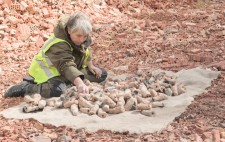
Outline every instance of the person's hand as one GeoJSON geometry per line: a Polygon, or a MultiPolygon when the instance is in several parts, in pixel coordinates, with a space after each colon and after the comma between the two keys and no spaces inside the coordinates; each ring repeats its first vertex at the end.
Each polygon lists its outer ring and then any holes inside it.
{"type": "Polygon", "coordinates": [[[83,83],[82,83],[78,85],[77,88],[78,92],[81,93],[85,93],[89,94],[89,90],[88,86],[87,86],[83,83]]]}
{"type": "Polygon", "coordinates": [[[102,71],[100,68],[93,66],[89,69],[96,77],[96,78],[100,78],[101,77],[102,71]]]}
{"type": "Polygon", "coordinates": [[[81,93],[88,93],[89,95],[89,87],[85,85],[83,81],[82,81],[80,77],[76,77],[78,78],[75,78],[74,83],[76,85],[77,89],[78,92],[81,93]]]}

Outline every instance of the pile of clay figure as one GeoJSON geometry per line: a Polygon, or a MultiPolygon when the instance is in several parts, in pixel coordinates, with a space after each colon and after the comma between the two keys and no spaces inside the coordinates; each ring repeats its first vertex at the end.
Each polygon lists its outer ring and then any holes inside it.
{"type": "Polygon", "coordinates": [[[146,71],[138,70],[136,74],[132,76],[130,76],[123,80],[117,79],[108,78],[104,83],[92,83],[85,79],[85,84],[89,86],[90,94],[78,93],[75,86],[67,89],[66,92],[59,97],[54,99],[46,99],[42,98],[40,94],[26,95],[24,98],[26,104],[23,108],[23,112],[31,112],[43,110],[47,106],[57,108],[69,108],[74,116],[78,115],[80,113],[85,113],[91,115],[97,115],[102,118],[104,118],[109,114],[117,114],[122,113],[126,111],[138,111],[142,114],[147,116],[151,116],[155,114],[152,108],[159,107],[165,107],[162,101],[169,98],[169,96],[176,96],[181,94],[185,92],[186,90],[185,86],[181,83],[177,83],[177,77],[168,75],[164,71],[153,75],[152,72],[146,71]]]}

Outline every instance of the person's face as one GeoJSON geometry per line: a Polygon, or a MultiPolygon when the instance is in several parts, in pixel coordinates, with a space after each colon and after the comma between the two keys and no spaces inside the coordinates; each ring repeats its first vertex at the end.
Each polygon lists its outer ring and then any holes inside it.
{"type": "Polygon", "coordinates": [[[70,34],[70,37],[72,41],[74,44],[79,46],[80,45],[87,39],[88,35],[86,33],[82,32],[73,32],[68,34],[70,34]]]}

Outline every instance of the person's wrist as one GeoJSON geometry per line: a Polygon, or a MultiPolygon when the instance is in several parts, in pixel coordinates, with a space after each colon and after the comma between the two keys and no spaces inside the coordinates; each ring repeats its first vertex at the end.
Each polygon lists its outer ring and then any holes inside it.
{"type": "Polygon", "coordinates": [[[88,65],[89,70],[90,69],[93,69],[94,67],[94,65],[88,65]]]}
{"type": "Polygon", "coordinates": [[[83,83],[83,82],[80,77],[76,77],[74,80],[74,85],[78,86],[79,85],[83,83]]]}

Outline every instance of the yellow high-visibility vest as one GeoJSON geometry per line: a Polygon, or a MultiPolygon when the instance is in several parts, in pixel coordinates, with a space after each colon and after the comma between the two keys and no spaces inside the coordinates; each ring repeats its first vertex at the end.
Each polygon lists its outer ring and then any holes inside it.
{"type": "MultiPolygon", "coordinates": [[[[31,65],[29,68],[29,74],[34,78],[34,82],[38,84],[40,84],[46,82],[51,78],[61,75],[59,71],[54,66],[50,60],[45,54],[50,48],[53,45],[60,42],[66,42],[70,47],[72,52],[73,50],[73,49],[69,43],[69,42],[66,41],[59,38],[57,38],[52,34],[49,39],[45,42],[38,54],[33,58],[31,65]]],[[[85,54],[86,52],[86,55],[82,65],[82,68],[86,68],[87,65],[86,65],[89,54],[90,56],[89,50],[87,47],[85,54]]]]}

